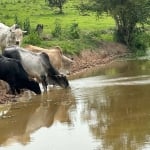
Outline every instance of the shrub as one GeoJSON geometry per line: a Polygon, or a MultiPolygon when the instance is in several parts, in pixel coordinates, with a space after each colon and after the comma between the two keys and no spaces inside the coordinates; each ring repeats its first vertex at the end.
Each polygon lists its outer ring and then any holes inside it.
{"type": "Polygon", "coordinates": [[[16,16],[15,14],[14,19],[15,24],[20,25],[18,26],[22,27],[22,22],[19,20],[17,14],[16,16]]]}
{"type": "Polygon", "coordinates": [[[26,32],[27,30],[27,34],[30,34],[31,30],[30,22],[29,18],[26,18],[24,22],[24,24],[23,28],[26,32]]]}
{"type": "Polygon", "coordinates": [[[134,39],[133,39],[131,47],[135,50],[145,51],[150,45],[150,41],[149,43],[150,39],[150,35],[148,33],[142,32],[141,33],[139,32],[140,33],[135,33],[134,35],[134,39]]]}
{"type": "Polygon", "coordinates": [[[36,33],[32,31],[29,35],[25,37],[23,42],[26,44],[38,45],[41,44],[41,40],[37,33],[36,33]]]}
{"type": "Polygon", "coordinates": [[[60,37],[61,37],[62,32],[61,23],[60,25],[60,20],[56,20],[55,23],[55,27],[53,31],[52,32],[52,36],[57,38],[60,37]]]}
{"type": "Polygon", "coordinates": [[[70,27],[68,32],[69,38],[74,39],[79,39],[80,37],[80,32],[79,28],[78,23],[72,23],[72,25],[70,27]]]}
{"type": "Polygon", "coordinates": [[[15,14],[14,21],[18,26],[19,24],[19,27],[28,32],[25,34],[30,34],[31,30],[30,22],[29,18],[26,18],[23,22],[22,24],[22,20],[21,22],[15,14]]]}

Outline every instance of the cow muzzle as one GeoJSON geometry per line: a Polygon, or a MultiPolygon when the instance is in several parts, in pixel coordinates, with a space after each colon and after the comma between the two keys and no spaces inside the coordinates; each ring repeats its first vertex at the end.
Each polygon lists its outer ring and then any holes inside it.
{"type": "Polygon", "coordinates": [[[18,41],[16,41],[16,45],[19,45],[21,43],[18,41]]]}

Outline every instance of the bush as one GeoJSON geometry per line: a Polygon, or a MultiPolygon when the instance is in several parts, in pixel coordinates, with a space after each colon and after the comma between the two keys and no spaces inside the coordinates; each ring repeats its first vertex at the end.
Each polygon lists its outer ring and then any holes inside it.
{"type": "Polygon", "coordinates": [[[52,32],[52,36],[57,38],[60,37],[61,37],[62,31],[61,25],[60,22],[59,24],[60,20],[56,20],[55,23],[55,27],[53,31],[52,32]]]}
{"type": "Polygon", "coordinates": [[[19,25],[20,28],[22,28],[22,22],[19,20],[17,14],[16,16],[15,14],[14,19],[15,24],[19,25]]]}
{"type": "Polygon", "coordinates": [[[26,18],[23,25],[24,25],[23,28],[26,32],[27,30],[27,34],[30,34],[31,30],[30,22],[29,18],[26,18]]]}
{"type": "Polygon", "coordinates": [[[146,33],[142,32],[143,33],[134,34],[134,39],[133,39],[131,47],[135,50],[139,50],[144,51],[150,46],[150,35],[146,33]]]}
{"type": "Polygon", "coordinates": [[[38,45],[41,44],[41,40],[37,33],[33,32],[32,32],[27,36],[25,37],[23,42],[26,44],[38,45]]]}
{"type": "Polygon", "coordinates": [[[30,22],[29,18],[26,18],[23,22],[22,24],[22,20],[21,22],[15,14],[14,20],[15,22],[15,24],[19,25],[19,27],[28,32],[25,34],[30,34],[31,30],[30,22]]]}
{"type": "Polygon", "coordinates": [[[95,46],[100,44],[99,43],[101,40],[101,35],[100,31],[91,31],[89,32],[82,32],[81,37],[81,41],[85,44],[91,47],[94,46],[92,47],[97,47],[95,46]]]}
{"type": "Polygon", "coordinates": [[[69,29],[68,34],[69,38],[74,39],[79,39],[80,37],[80,32],[79,28],[78,23],[72,23],[72,24],[69,29]]]}

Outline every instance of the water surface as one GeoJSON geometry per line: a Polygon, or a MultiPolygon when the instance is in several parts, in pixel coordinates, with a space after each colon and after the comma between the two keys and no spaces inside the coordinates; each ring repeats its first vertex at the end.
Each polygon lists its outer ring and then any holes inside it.
{"type": "Polygon", "coordinates": [[[82,74],[76,79],[70,80],[71,89],[62,89],[58,88],[54,89],[50,89],[48,93],[44,93],[39,96],[27,94],[22,97],[17,104],[9,104],[0,106],[0,150],[58,150],[135,150],[146,150],[150,149],[150,61],[146,60],[126,60],[115,62],[108,66],[87,72],[82,74]]]}

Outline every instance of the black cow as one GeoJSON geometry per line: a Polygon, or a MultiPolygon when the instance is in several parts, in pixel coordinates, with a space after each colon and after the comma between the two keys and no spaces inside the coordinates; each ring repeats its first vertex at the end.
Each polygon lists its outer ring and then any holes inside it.
{"type": "Polygon", "coordinates": [[[24,49],[20,47],[16,47],[14,46],[15,47],[6,48],[4,52],[3,51],[3,55],[7,57],[12,58],[19,60],[26,71],[31,78],[36,78],[37,80],[38,81],[42,83],[45,92],[46,90],[47,92],[47,85],[53,83],[62,87],[67,88],[69,85],[69,83],[65,75],[59,73],[53,66],[51,63],[47,54],[43,52],[39,53],[34,53],[28,50],[24,49]]]}
{"type": "Polygon", "coordinates": [[[39,37],[43,31],[43,27],[44,29],[43,24],[37,24],[35,31],[35,33],[36,31],[39,37]]]}
{"type": "Polygon", "coordinates": [[[40,86],[39,85],[36,81],[33,80],[29,80],[28,75],[24,69],[20,61],[13,59],[5,57],[1,55],[0,56],[0,80],[4,80],[5,81],[9,84],[10,88],[12,94],[20,94],[20,90],[23,89],[28,89],[36,93],[37,94],[41,94],[40,86]]]}

